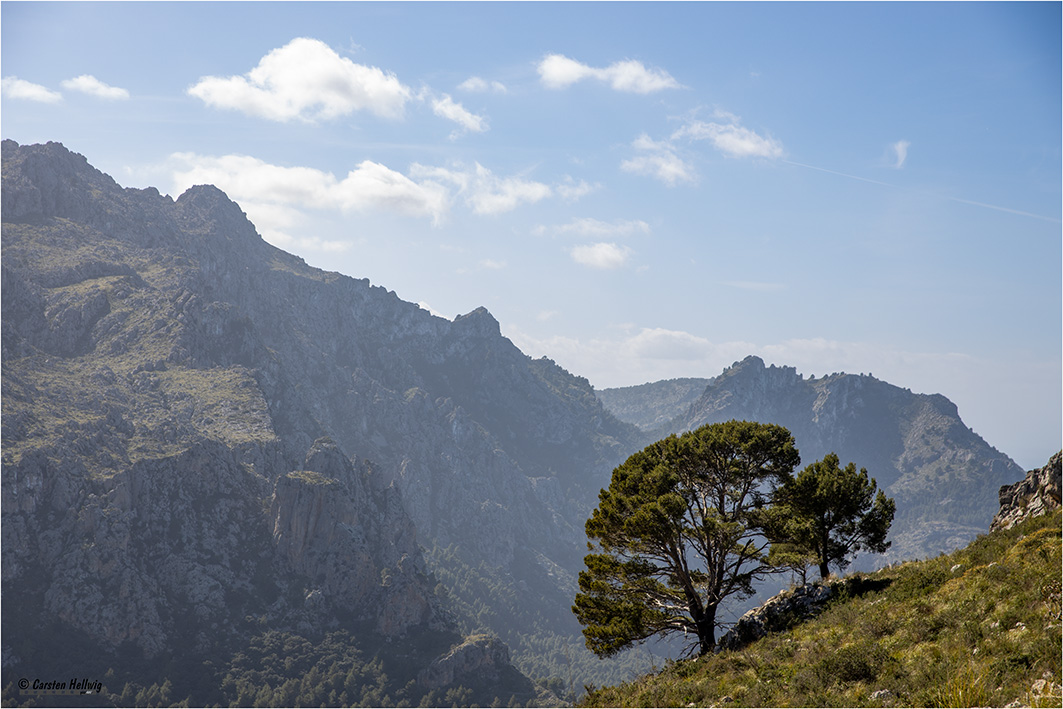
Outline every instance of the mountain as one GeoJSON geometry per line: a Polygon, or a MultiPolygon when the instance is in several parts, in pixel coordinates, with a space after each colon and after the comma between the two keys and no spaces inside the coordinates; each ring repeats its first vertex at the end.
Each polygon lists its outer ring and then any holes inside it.
{"type": "MultiPolygon", "coordinates": [[[[844,464],[851,461],[866,469],[897,503],[897,511],[891,532],[892,548],[879,563],[929,556],[957,549],[988,527],[998,507],[998,488],[1024,475],[1020,467],[964,425],[954,404],[942,395],[917,394],[866,375],[837,373],[819,378],[804,378],[793,367],[766,366],[760,358],[752,356],[736,363],[712,380],[687,407],[676,397],[671,409],[671,419],[651,434],[654,438],[736,418],[783,425],[793,433],[804,466],[834,451],[844,464]]],[[[628,396],[617,415],[631,421],[659,420],[670,413],[660,392],[676,390],[669,381],[628,390],[645,395],[646,403],[640,407],[637,397],[628,396]]],[[[616,405],[618,398],[612,393],[601,398],[607,406],[616,405]]]]}
{"type": "Polygon", "coordinates": [[[619,419],[632,424],[646,431],[652,431],[667,425],[679,414],[696,401],[713,380],[701,378],[679,378],[626,387],[599,389],[597,393],[604,406],[619,419]]]}
{"type": "MultiPolygon", "coordinates": [[[[194,186],[175,200],[152,189],[125,189],[58,143],[27,146],[4,140],[2,177],[3,595],[5,678],[41,674],[40,663],[73,647],[114,667],[171,668],[171,673],[209,683],[226,672],[267,672],[236,662],[283,636],[322,643],[327,634],[350,633],[363,654],[384,653],[388,691],[364,701],[419,701],[443,678],[482,700],[535,700],[529,681],[509,665],[509,643],[516,664],[550,674],[549,653],[579,653],[578,627],[568,611],[584,546],[582,525],[613,468],[632,450],[639,431],[605,411],[588,383],[545,359],[531,360],[500,334],[498,322],[482,307],[449,322],[369,282],[319,270],[263,241],[239,207],[213,186],[194,186]],[[463,644],[461,635],[482,631],[489,640],[463,644]]],[[[254,687],[233,679],[231,695],[192,695],[193,702],[231,702],[254,687]]],[[[347,702],[363,702],[354,679],[347,702]]],[[[325,661],[310,652],[306,666],[325,661]]]]}

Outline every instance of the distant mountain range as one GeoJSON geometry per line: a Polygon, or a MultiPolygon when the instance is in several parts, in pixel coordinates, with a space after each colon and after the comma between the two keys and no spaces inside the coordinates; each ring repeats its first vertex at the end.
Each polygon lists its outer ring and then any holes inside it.
{"type": "Polygon", "coordinates": [[[819,378],[805,378],[792,367],[766,366],[760,358],[752,356],[734,364],[713,380],[674,380],[600,392],[601,399],[618,417],[648,430],[648,437],[655,438],[734,418],[785,425],[794,435],[804,466],[834,451],[844,463],[851,461],[866,469],[897,503],[897,512],[891,533],[892,547],[877,563],[926,556],[955,550],[986,530],[999,506],[998,489],[1024,476],[1023,469],[964,425],[954,404],[943,396],[917,394],[868,376],[837,373],[819,378]],[[703,383],[700,393],[694,397],[692,390],[703,383]]]}
{"type": "Polygon", "coordinates": [[[837,375],[813,381],[750,358],[711,380],[680,380],[596,394],[589,382],[544,359],[530,359],[501,334],[498,322],[482,307],[449,322],[376,285],[314,268],[263,241],[239,207],[213,186],[195,186],[174,200],[153,189],[125,189],[59,144],[23,146],[2,142],[2,426],[3,682],[52,673],[99,672],[115,702],[149,703],[164,695],[194,703],[428,703],[559,702],[587,682],[616,681],[647,664],[645,654],[601,662],[586,652],[570,609],[585,548],[584,523],[615,466],[659,435],[726,418],[752,418],[790,426],[806,464],[832,450],[866,468],[899,500],[894,553],[925,554],[962,543],[989,525],[998,486],[1022,478],[1023,471],[964,427],[946,398],[918,396],[868,377],[837,375]],[[276,647],[300,648],[302,686],[293,688],[276,664],[276,647]]]}

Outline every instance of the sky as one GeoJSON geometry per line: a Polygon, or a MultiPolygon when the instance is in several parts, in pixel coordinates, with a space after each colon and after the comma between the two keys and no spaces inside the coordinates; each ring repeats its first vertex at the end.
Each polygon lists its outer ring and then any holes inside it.
{"type": "Polygon", "coordinates": [[[1063,439],[1063,203],[1061,3],[558,3],[0,2],[0,133],[22,144],[59,141],[128,188],[153,186],[175,198],[192,184],[215,183],[242,207],[265,239],[319,267],[372,281],[447,319],[485,305],[500,322],[502,333],[531,357],[547,356],[600,389],[677,377],[711,377],[750,353],[810,375],[865,373],[919,393],[942,393],[956,403],[965,424],[1027,469],[1043,465],[1063,439]]]}

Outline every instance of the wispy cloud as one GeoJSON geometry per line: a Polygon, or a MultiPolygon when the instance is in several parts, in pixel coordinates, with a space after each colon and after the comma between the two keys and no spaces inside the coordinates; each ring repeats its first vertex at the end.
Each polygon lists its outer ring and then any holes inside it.
{"type": "Polygon", "coordinates": [[[496,81],[488,81],[478,76],[472,76],[457,86],[458,90],[474,93],[481,93],[490,92],[503,94],[507,93],[507,88],[503,83],[496,81]]]}
{"type": "Polygon", "coordinates": [[[440,117],[457,123],[461,128],[451,133],[450,139],[453,140],[468,132],[478,133],[486,131],[488,127],[487,120],[483,117],[472,113],[459,103],[454,101],[449,94],[442,94],[442,98],[431,98],[430,101],[433,112],[440,117]]]}
{"type": "Polygon", "coordinates": [[[641,220],[616,220],[608,222],[592,218],[575,218],[566,224],[554,226],[550,229],[553,233],[561,235],[572,234],[579,236],[602,238],[607,237],[626,236],[636,234],[650,234],[651,230],[649,224],[641,220]]]}
{"type": "Polygon", "coordinates": [[[560,197],[567,202],[573,202],[577,201],[586,195],[601,187],[599,183],[591,184],[582,179],[577,181],[570,176],[566,176],[564,181],[555,186],[555,190],[560,197]]]}
{"type": "Polygon", "coordinates": [[[895,158],[894,167],[896,169],[901,169],[904,165],[906,161],[908,153],[908,149],[910,146],[910,142],[906,140],[901,140],[891,144],[891,150],[895,158]]]}
{"type": "Polygon", "coordinates": [[[411,175],[418,178],[450,184],[457,189],[459,194],[472,209],[474,213],[485,215],[497,214],[507,212],[522,204],[534,203],[551,196],[554,192],[549,185],[517,176],[509,177],[500,177],[477,162],[471,169],[460,165],[448,168],[426,166],[416,163],[410,169],[411,175]]]}
{"type": "Polygon", "coordinates": [[[654,177],[672,187],[679,182],[694,182],[697,178],[693,167],[679,157],[672,144],[665,141],[654,141],[647,134],[642,134],[631,145],[639,153],[633,158],[621,162],[621,169],[627,172],[654,177]]]}
{"type": "Polygon", "coordinates": [[[684,138],[692,140],[707,140],[719,151],[730,157],[743,158],[753,157],[774,158],[781,157],[784,152],[782,144],[770,136],[763,136],[741,125],[740,119],[732,114],[718,111],[715,116],[727,122],[692,120],[673,133],[672,141],[684,138]]]}
{"type": "Polygon", "coordinates": [[[257,66],[244,75],[227,77],[205,76],[188,89],[188,93],[217,108],[237,110],[250,115],[281,122],[293,120],[312,121],[333,119],[364,110],[385,118],[400,118],[412,91],[393,75],[378,68],[357,64],[341,56],[320,40],[302,37],[271,51],[259,61],[257,66]]]}
{"type": "Polygon", "coordinates": [[[973,374],[989,368],[968,355],[956,353],[913,352],[888,348],[878,343],[842,341],[817,337],[786,340],[764,344],[741,340],[715,341],[692,332],[655,327],[620,326],[615,334],[592,338],[557,337],[537,338],[508,325],[505,333],[521,350],[532,356],[548,355],[569,370],[586,373],[596,387],[625,386],[678,377],[713,377],[727,367],[751,354],[760,356],[767,363],[794,367],[805,376],[829,374],[833,372],[868,373],[897,385],[928,393],[945,392],[939,387],[947,381],[957,393],[965,387],[964,380],[977,381],[973,374]]]}
{"type": "Polygon", "coordinates": [[[0,91],[5,98],[21,100],[26,100],[44,103],[57,103],[62,101],[62,94],[35,83],[23,80],[15,76],[9,76],[0,80],[0,91]]]}
{"type": "Polygon", "coordinates": [[[573,260],[582,265],[601,270],[610,270],[619,268],[626,264],[633,251],[630,247],[610,242],[601,242],[593,244],[576,246],[568,251],[573,260]]]}
{"type": "Polygon", "coordinates": [[[91,75],[86,74],[62,81],[61,86],[66,89],[80,92],[108,100],[127,100],[130,96],[128,90],[108,85],[91,75]]]}
{"type": "Polygon", "coordinates": [[[641,62],[634,60],[619,61],[602,68],[595,68],[559,54],[549,54],[538,63],[538,72],[543,86],[552,89],[563,89],[586,79],[593,79],[606,83],[618,91],[646,94],[666,89],[681,88],[681,84],[665,71],[658,69],[648,69],[641,62]]]}

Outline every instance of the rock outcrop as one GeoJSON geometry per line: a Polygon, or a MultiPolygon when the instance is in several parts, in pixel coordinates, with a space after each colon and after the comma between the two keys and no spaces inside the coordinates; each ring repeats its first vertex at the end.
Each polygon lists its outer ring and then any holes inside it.
{"type": "Polygon", "coordinates": [[[769,634],[785,631],[794,625],[817,615],[824,610],[828,602],[842,593],[853,595],[880,588],[881,582],[866,579],[860,576],[852,576],[840,579],[830,579],[816,583],[809,583],[775,595],[758,607],[748,611],[717,641],[716,652],[739,649],[769,634]]]}
{"type": "Polygon", "coordinates": [[[1061,506],[1061,471],[1063,460],[1063,451],[1052,456],[1046,465],[1039,469],[1030,470],[1024,479],[1010,485],[1002,486],[999,491],[1000,510],[992,521],[991,530],[1008,529],[1026,519],[1048,513],[1061,506]]]}
{"type": "Polygon", "coordinates": [[[452,685],[464,678],[474,677],[480,680],[497,680],[510,665],[509,651],[506,645],[493,636],[478,635],[469,637],[463,642],[435,660],[419,674],[418,681],[429,690],[452,685]]]}

